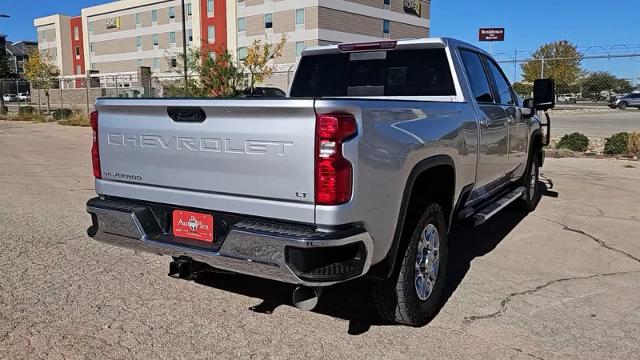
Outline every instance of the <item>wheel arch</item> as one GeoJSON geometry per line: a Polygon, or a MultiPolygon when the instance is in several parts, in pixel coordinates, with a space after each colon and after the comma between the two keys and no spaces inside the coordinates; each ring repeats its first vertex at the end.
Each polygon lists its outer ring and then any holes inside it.
{"type": "Polygon", "coordinates": [[[454,202],[456,183],[455,161],[448,155],[437,155],[423,160],[416,164],[408,176],[404,190],[398,217],[393,237],[392,245],[384,260],[372,267],[368,275],[375,278],[389,278],[397,268],[398,258],[401,257],[408,242],[407,232],[413,231],[413,223],[417,221],[429,202],[424,200],[434,200],[442,206],[448,226],[451,221],[455,206],[454,202]]]}

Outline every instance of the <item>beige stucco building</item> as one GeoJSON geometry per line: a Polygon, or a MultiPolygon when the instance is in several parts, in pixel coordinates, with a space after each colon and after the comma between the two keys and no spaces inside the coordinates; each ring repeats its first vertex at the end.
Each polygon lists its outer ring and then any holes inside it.
{"type": "MultiPolygon", "coordinates": [[[[247,47],[256,39],[277,41],[284,33],[288,40],[282,58],[276,60],[278,73],[270,80],[270,84],[284,88],[300,54],[306,46],[346,42],[359,42],[387,38],[394,39],[428,37],[430,25],[430,2],[415,0],[185,0],[187,43],[190,47],[227,48],[241,60],[245,55],[247,47]]],[[[150,67],[154,73],[175,73],[176,59],[182,52],[182,8],[180,0],[122,0],[79,10],[82,15],[74,17],[55,15],[33,20],[38,34],[39,49],[55,59],[63,75],[83,75],[89,70],[103,74],[135,72],[139,66],[150,67]]]]}

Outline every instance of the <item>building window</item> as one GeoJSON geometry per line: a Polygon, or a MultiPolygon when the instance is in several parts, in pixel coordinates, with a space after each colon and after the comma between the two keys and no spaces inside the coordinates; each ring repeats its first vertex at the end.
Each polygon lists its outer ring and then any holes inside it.
{"type": "Polygon", "coordinates": [[[171,68],[176,68],[177,66],[177,58],[175,57],[171,57],[170,60],[170,64],[171,68]]]}
{"type": "Polygon", "coordinates": [[[169,18],[171,19],[175,19],[176,16],[175,11],[175,7],[169,7],[169,18]]]}
{"type": "Polygon", "coordinates": [[[188,29],[188,41],[189,43],[193,42],[193,31],[192,29],[188,29]]]}
{"type": "Polygon", "coordinates": [[[209,44],[211,44],[215,43],[215,26],[208,26],[207,31],[208,29],[207,35],[207,39],[209,44]]]}
{"type": "Polygon", "coordinates": [[[140,13],[136,13],[135,16],[135,21],[136,25],[141,25],[141,15],[140,13]]]}
{"type": "Polygon", "coordinates": [[[90,43],[90,51],[91,53],[95,53],[95,45],[94,43],[90,43]]]}
{"type": "Polygon", "coordinates": [[[272,29],[273,27],[273,18],[272,14],[265,14],[264,18],[265,28],[266,29],[272,29]]]}
{"type": "Polygon", "coordinates": [[[94,22],[89,22],[89,32],[92,32],[90,33],[94,32],[94,22]]]}
{"type": "Polygon", "coordinates": [[[238,59],[240,60],[244,60],[247,58],[248,52],[248,51],[246,47],[240,47],[242,48],[238,48],[238,59]]]}
{"type": "Polygon", "coordinates": [[[152,22],[157,23],[158,21],[158,11],[156,10],[152,10],[151,14],[152,16],[152,22]]]}
{"type": "Polygon", "coordinates": [[[303,41],[301,42],[297,42],[295,43],[295,47],[296,57],[300,57],[301,56],[303,51],[305,47],[305,42],[303,41]]]}
{"type": "Polygon", "coordinates": [[[238,32],[245,32],[246,30],[246,20],[243,16],[243,18],[238,18],[238,32]]]}
{"type": "Polygon", "coordinates": [[[153,68],[155,69],[159,69],[160,67],[160,58],[154,58],[153,61],[153,68]]]}
{"type": "Polygon", "coordinates": [[[186,12],[187,16],[192,16],[192,5],[193,4],[189,3],[185,5],[186,7],[186,12]]]}
{"type": "Polygon", "coordinates": [[[74,27],[74,40],[78,41],[79,39],[79,29],[78,27],[74,27]]]}
{"type": "Polygon", "coordinates": [[[96,64],[95,63],[91,63],[90,68],[91,66],[91,70],[96,70],[96,64]]]}
{"type": "Polygon", "coordinates": [[[388,20],[383,20],[383,33],[386,35],[390,34],[390,21],[388,20]]]}
{"type": "Polygon", "coordinates": [[[174,44],[175,46],[176,42],[176,33],[174,32],[170,32],[169,35],[169,40],[170,44],[174,44]]]}
{"type": "Polygon", "coordinates": [[[139,50],[140,49],[143,47],[142,41],[142,37],[141,36],[137,36],[136,39],[136,46],[139,50]]]}
{"type": "Polygon", "coordinates": [[[77,46],[75,48],[75,54],[76,58],[79,58],[80,56],[80,48],[81,47],[77,46]]]}
{"type": "Polygon", "coordinates": [[[209,59],[213,61],[217,60],[216,59],[216,53],[214,51],[210,51],[208,54],[209,59]]]}
{"type": "Polygon", "coordinates": [[[142,59],[138,59],[137,62],[137,66],[139,67],[143,66],[143,61],[142,59]]]}
{"type": "Polygon", "coordinates": [[[74,74],[81,74],[82,72],[82,70],[81,65],[77,64],[76,67],[76,73],[74,74]]]}
{"type": "Polygon", "coordinates": [[[305,21],[305,10],[303,9],[297,9],[295,13],[295,22],[296,26],[303,25],[304,25],[305,21]]]}
{"type": "Polygon", "coordinates": [[[209,17],[210,17],[214,15],[214,0],[207,0],[207,12],[209,17]]]}
{"type": "Polygon", "coordinates": [[[152,38],[153,42],[154,47],[155,46],[159,46],[159,38],[158,34],[153,34],[152,38]]]}
{"type": "Polygon", "coordinates": [[[390,4],[391,0],[384,0],[384,8],[389,8],[390,6],[390,4]]]}

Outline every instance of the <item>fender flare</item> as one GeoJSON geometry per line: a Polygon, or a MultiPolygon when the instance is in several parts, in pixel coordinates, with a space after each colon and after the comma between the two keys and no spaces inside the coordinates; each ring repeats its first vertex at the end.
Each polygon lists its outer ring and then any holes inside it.
{"type": "MultiPolygon", "coordinates": [[[[392,244],[384,260],[372,266],[367,276],[374,278],[383,279],[389,278],[393,273],[396,267],[396,260],[401,241],[402,235],[405,230],[406,219],[412,192],[417,178],[425,172],[438,166],[449,166],[453,169],[455,175],[455,164],[452,158],[447,155],[436,155],[422,160],[415,165],[408,176],[403,193],[402,200],[398,217],[393,237],[392,244]]],[[[452,204],[452,214],[456,205],[451,198],[452,204]]],[[[451,214],[447,214],[448,217],[451,218],[451,214]]]]}

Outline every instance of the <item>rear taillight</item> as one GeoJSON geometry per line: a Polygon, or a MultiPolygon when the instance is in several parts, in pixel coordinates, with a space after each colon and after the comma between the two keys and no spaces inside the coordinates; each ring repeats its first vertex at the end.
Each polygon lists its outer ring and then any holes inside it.
{"type": "Polygon", "coordinates": [[[351,198],[352,193],[353,171],[352,164],[342,156],[342,143],[357,133],[357,124],[355,118],[348,114],[318,114],[316,121],[316,142],[315,197],[317,205],[338,205],[348,202],[351,198]]]}
{"type": "Polygon", "coordinates": [[[93,142],[91,150],[93,171],[94,177],[97,179],[101,179],[101,169],[99,152],[98,133],[98,111],[94,111],[90,113],[89,118],[90,125],[93,131],[93,142]]]}

